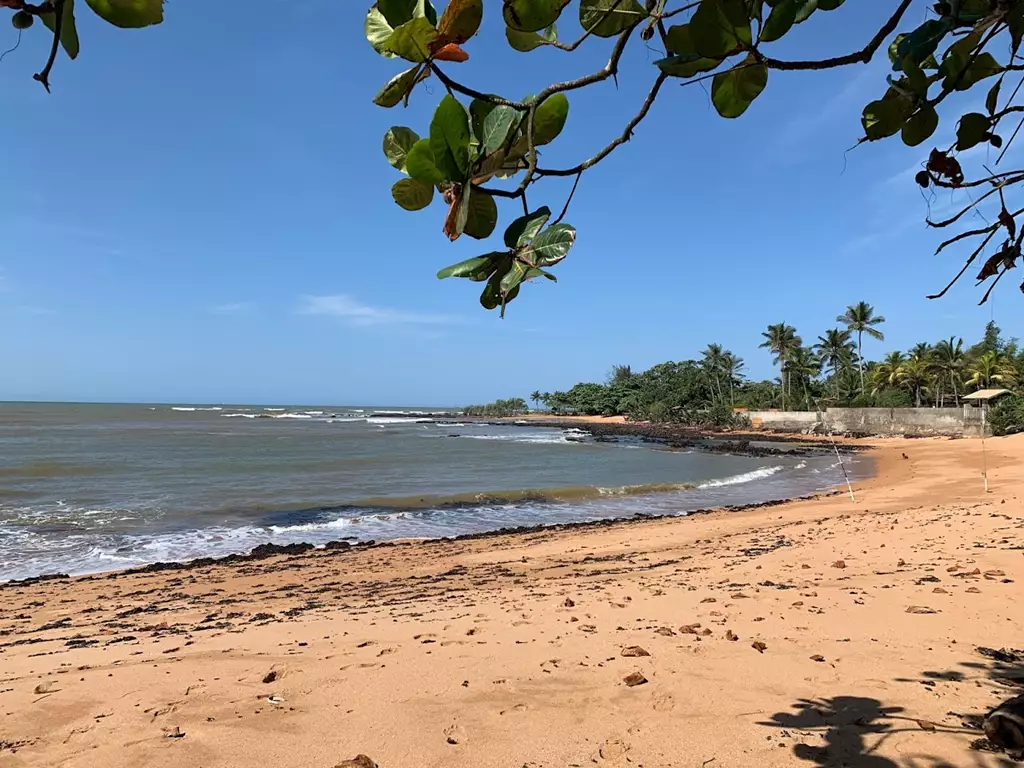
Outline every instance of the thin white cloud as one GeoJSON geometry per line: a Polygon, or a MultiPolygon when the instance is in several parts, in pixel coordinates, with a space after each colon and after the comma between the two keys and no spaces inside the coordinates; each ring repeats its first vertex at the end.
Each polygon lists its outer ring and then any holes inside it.
{"type": "Polygon", "coordinates": [[[364,304],[346,294],[322,296],[303,296],[300,300],[299,314],[337,317],[354,326],[395,325],[446,325],[458,323],[460,319],[454,316],[441,314],[414,312],[385,307],[375,307],[364,304]]]}
{"type": "Polygon", "coordinates": [[[234,303],[228,303],[216,306],[210,310],[212,314],[219,315],[239,315],[246,314],[252,311],[254,307],[251,303],[245,302],[238,302],[234,303]]]}

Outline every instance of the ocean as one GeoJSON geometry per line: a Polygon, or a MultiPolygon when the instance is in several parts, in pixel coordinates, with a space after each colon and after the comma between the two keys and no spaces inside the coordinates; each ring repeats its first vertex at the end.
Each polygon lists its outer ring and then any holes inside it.
{"type": "MultiPolygon", "coordinates": [[[[79,574],[248,551],[258,544],[446,537],[504,528],[645,515],[675,515],[716,506],[751,504],[817,493],[844,482],[835,453],[753,456],[671,449],[630,437],[596,439],[579,430],[525,425],[495,425],[416,415],[416,410],[361,407],[0,403],[0,581],[57,572],[79,574]]],[[[853,478],[870,472],[870,459],[856,455],[845,460],[853,478]]]]}

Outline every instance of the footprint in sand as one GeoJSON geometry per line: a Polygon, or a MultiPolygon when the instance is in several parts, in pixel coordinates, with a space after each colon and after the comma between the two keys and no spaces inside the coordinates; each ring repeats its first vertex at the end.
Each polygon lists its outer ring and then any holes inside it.
{"type": "Polygon", "coordinates": [[[618,739],[610,739],[603,744],[599,749],[599,755],[602,760],[609,761],[618,761],[625,757],[631,748],[629,744],[618,739]]]}
{"type": "Polygon", "coordinates": [[[664,694],[660,694],[654,697],[652,708],[658,712],[668,712],[675,708],[675,702],[674,697],[670,694],[666,693],[664,694]]]}
{"type": "Polygon", "coordinates": [[[447,743],[451,745],[457,745],[466,741],[466,733],[464,728],[458,723],[453,723],[453,724],[444,729],[444,735],[447,743]]]}

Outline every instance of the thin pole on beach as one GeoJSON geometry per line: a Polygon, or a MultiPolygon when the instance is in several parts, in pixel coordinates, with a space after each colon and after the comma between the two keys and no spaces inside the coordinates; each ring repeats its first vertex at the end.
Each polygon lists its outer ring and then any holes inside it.
{"type": "Polygon", "coordinates": [[[986,400],[982,407],[982,445],[984,492],[988,493],[989,491],[987,472],[987,464],[986,441],[985,443],[987,428],[987,409],[988,405],[986,400]]]}
{"type": "MultiPolygon", "coordinates": [[[[851,500],[851,502],[856,503],[854,491],[847,472],[845,468],[845,464],[839,451],[831,430],[828,430],[828,436],[838,460],[846,482],[851,500]]],[[[825,421],[823,412],[817,399],[815,399],[815,404],[819,419],[819,421],[823,426],[825,421]]]]}
{"type": "Polygon", "coordinates": [[[838,459],[844,475],[844,478],[848,487],[848,491],[852,502],[856,503],[854,492],[842,458],[837,446],[830,431],[829,437],[838,459]]]}

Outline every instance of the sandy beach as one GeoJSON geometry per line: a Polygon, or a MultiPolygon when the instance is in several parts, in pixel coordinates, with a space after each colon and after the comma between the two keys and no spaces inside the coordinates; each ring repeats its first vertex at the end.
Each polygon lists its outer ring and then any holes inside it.
{"type": "Polygon", "coordinates": [[[1024,662],[994,651],[1024,646],[1024,512],[1024,436],[986,441],[938,439],[877,441],[877,476],[856,486],[856,502],[843,494],[755,509],[439,542],[352,547],[150,573],[115,574],[5,586],[0,593],[0,766],[123,766],[331,768],[364,753],[383,768],[563,768],[567,766],[724,767],[809,765],[874,767],[1012,766],[1009,757],[970,748],[981,735],[975,717],[1021,689],[1024,662]],[[982,490],[982,464],[987,463],[991,492],[982,490]]]}

